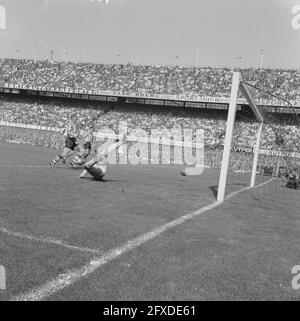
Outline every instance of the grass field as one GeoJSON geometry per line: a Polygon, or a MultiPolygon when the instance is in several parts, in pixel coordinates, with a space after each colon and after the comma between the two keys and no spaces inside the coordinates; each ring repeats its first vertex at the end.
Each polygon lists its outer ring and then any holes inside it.
{"type": "MultiPolygon", "coordinates": [[[[113,165],[109,167],[105,182],[98,182],[88,178],[82,181],[78,177],[81,172],[68,167],[50,168],[47,162],[57,154],[56,150],[16,144],[0,144],[0,264],[6,268],[6,290],[0,290],[0,300],[29,299],[52,300],[275,300],[300,300],[300,292],[292,289],[292,267],[300,263],[300,214],[294,210],[284,210],[271,201],[279,197],[277,188],[270,192],[274,182],[265,185],[255,190],[242,192],[219,206],[215,204],[219,171],[213,169],[205,170],[201,176],[185,177],[179,175],[181,166],[165,165],[113,165]],[[210,210],[204,207],[214,204],[210,210]]],[[[231,192],[240,187],[239,183],[229,187],[231,192]]]]}

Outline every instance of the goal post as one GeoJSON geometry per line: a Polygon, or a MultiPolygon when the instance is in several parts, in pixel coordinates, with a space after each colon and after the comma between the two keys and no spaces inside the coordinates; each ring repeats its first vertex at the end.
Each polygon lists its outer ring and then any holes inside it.
{"type": "Polygon", "coordinates": [[[254,153],[254,158],[253,163],[251,176],[250,187],[252,188],[255,186],[256,174],[258,162],[259,152],[260,145],[262,133],[264,123],[260,121],[259,126],[256,139],[256,143],[254,153]]]}
{"type": "Polygon", "coordinates": [[[251,179],[249,183],[249,187],[254,187],[260,146],[261,139],[264,119],[262,114],[258,108],[250,92],[246,86],[243,82],[242,76],[240,72],[234,72],[233,75],[231,90],[230,100],[227,119],[225,136],[223,153],[221,165],[221,169],[219,179],[218,189],[217,200],[221,202],[224,201],[225,197],[229,167],[231,151],[232,147],[233,133],[236,116],[237,108],[237,104],[240,91],[246,99],[253,112],[259,123],[259,128],[256,135],[256,145],[255,145],[253,162],[252,166],[251,179]]]}

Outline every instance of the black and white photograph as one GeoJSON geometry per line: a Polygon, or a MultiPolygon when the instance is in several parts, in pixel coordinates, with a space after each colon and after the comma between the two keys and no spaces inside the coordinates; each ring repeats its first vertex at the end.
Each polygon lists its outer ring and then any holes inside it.
{"type": "Polygon", "coordinates": [[[84,319],[189,318],[200,319],[202,303],[209,301],[300,301],[300,0],[0,0],[0,305],[13,301],[98,302],[97,317],[84,319]]]}

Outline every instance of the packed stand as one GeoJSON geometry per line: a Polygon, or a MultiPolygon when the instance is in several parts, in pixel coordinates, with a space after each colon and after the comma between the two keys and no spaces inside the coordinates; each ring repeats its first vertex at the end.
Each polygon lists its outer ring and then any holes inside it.
{"type": "MultiPolygon", "coordinates": [[[[0,80],[11,84],[55,87],[69,89],[132,91],[137,93],[162,94],[178,95],[183,94],[194,94],[202,96],[223,97],[229,97],[233,70],[228,68],[201,67],[203,68],[175,66],[147,66],[127,64],[123,65],[64,62],[41,61],[8,59],[0,59],[0,80]]],[[[257,85],[265,90],[295,103],[300,106],[300,70],[272,69],[259,69],[250,68],[241,70],[245,80],[258,81],[257,85]]],[[[263,94],[259,94],[256,98],[265,98],[263,94]]]]}
{"type": "MultiPolygon", "coordinates": [[[[83,128],[89,124],[96,114],[101,116],[97,119],[96,130],[102,130],[109,129],[118,134],[120,122],[127,121],[128,133],[134,133],[137,129],[141,129],[145,131],[149,134],[154,130],[168,130],[176,128],[197,130],[203,128],[205,136],[205,145],[210,148],[217,148],[223,145],[226,126],[226,111],[171,107],[163,109],[155,106],[151,107],[132,105],[107,105],[107,103],[93,102],[72,101],[56,99],[28,98],[0,96],[0,120],[5,122],[49,127],[59,130],[63,128],[66,122],[75,114],[76,124],[78,128],[83,128]]],[[[268,149],[270,146],[275,149],[281,148],[276,141],[278,134],[287,142],[291,142],[295,151],[299,152],[300,131],[298,126],[288,123],[289,118],[285,116],[264,127],[263,133],[262,148],[268,149]],[[278,122],[282,118],[282,123],[278,122]]],[[[255,146],[256,136],[258,125],[253,116],[239,112],[237,118],[234,129],[234,146],[243,148],[255,146]]]]}

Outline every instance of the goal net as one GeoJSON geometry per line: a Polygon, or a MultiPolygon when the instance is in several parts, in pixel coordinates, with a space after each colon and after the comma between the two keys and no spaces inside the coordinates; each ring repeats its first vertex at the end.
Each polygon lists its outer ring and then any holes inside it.
{"type": "Polygon", "coordinates": [[[243,190],[248,191],[247,196],[251,195],[252,200],[259,202],[268,208],[287,209],[300,212],[300,126],[299,113],[290,102],[279,96],[261,89],[259,81],[244,80],[240,72],[235,72],[233,78],[231,98],[226,128],[226,133],[222,136],[223,153],[218,193],[218,200],[223,200],[243,190]]]}

